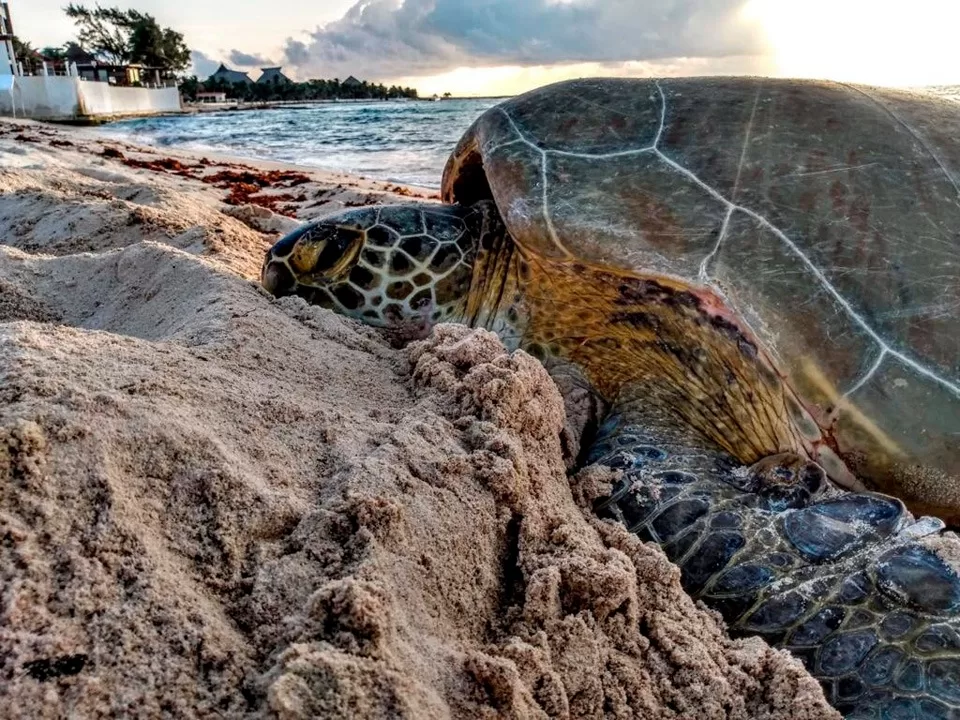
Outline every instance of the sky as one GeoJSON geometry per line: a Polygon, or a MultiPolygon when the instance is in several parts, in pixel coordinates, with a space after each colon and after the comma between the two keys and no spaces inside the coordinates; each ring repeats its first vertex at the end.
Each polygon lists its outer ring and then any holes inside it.
{"type": "MultiPolygon", "coordinates": [[[[739,74],[824,78],[884,85],[960,84],[960,0],[269,0],[101,0],[101,4],[142,10],[183,33],[193,53],[195,73],[204,78],[222,62],[257,76],[261,66],[280,65],[295,79],[346,77],[417,87],[421,94],[509,95],[560,79],[597,75],[648,76],[739,74]]],[[[66,0],[8,0],[17,34],[35,46],[60,45],[75,36],[73,25],[61,12],[66,0]]]]}

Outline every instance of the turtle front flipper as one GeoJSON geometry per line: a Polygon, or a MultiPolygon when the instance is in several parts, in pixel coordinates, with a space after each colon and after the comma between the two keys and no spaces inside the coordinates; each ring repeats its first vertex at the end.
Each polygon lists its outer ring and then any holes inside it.
{"type": "Polygon", "coordinates": [[[914,519],[899,500],[881,494],[844,492],[828,489],[823,473],[816,465],[785,454],[745,470],[722,451],[714,450],[635,401],[615,404],[587,458],[589,462],[623,471],[610,496],[596,501],[598,514],[618,520],[643,539],[657,542],[681,569],[683,586],[692,595],[722,613],[734,635],[756,635],[795,654],[820,681],[830,702],[849,718],[960,718],[960,538],[942,531],[944,523],[931,518],[914,519]]]}

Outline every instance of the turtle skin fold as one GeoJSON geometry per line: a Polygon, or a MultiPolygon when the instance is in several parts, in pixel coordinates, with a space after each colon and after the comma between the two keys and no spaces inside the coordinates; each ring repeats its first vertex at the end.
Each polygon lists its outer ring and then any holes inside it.
{"type": "Polygon", "coordinates": [[[960,552],[960,540],[934,518],[914,519],[898,499],[875,493],[849,493],[829,488],[822,472],[814,465],[776,457],[759,470],[739,468],[720,452],[712,452],[652,430],[647,416],[638,423],[629,411],[610,414],[585,460],[622,472],[609,495],[594,502],[600,516],[619,520],[643,540],[657,542],[680,569],[685,590],[723,615],[733,636],[757,635],[797,656],[821,683],[828,700],[848,718],[937,720],[960,718],[960,579],[955,568],[960,552]]]}

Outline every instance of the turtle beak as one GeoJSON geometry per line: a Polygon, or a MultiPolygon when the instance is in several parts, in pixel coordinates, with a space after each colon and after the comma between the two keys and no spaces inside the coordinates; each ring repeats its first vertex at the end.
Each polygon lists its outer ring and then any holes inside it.
{"type": "Polygon", "coordinates": [[[277,297],[291,294],[297,284],[294,277],[284,262],[274,259],[272,252],[268,252],[267,257],[261,272],[261,283],[268,292],[277,297]]]}
{"type": "Polygon", "coordinates": [[[286,261],[294,249],[299,239],[310,229],[310,225],[305,225],[298,228],[281,239],[268,250],[261,271],[261,284],[267,291],[277,297],[292,294],[297,284],[296,280],[286,261]]]}

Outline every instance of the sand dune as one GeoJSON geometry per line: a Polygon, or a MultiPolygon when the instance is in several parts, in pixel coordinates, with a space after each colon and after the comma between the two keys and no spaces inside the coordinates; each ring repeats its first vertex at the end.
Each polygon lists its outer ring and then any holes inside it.
{"type": "Polygon", "coordinates": [[[424,341],[399,349],[378,332],[292,298],[271,299],[253,282],[264,250],[294,221],[347,205],[429,194],[315,172],[294,187],[263,187],[248,204],[224,204],[236,191],[203,180],[223,171],[248,172],[229,160],[177,156],[190,170],[182,174],[152,151],[106,142],[81,131],[2,122],[0,129],[0,674],[0,717],[546,718],[835,718],[800,663],[756,640],[729,640],[718,618],[682,594],[678,572],[658,550],[591,516],[589,501],[605,479],[586,472],[568,480],[563,399],[544,369],[525,353],[508,354],[490,333],[443,325],[424,341]]]}

